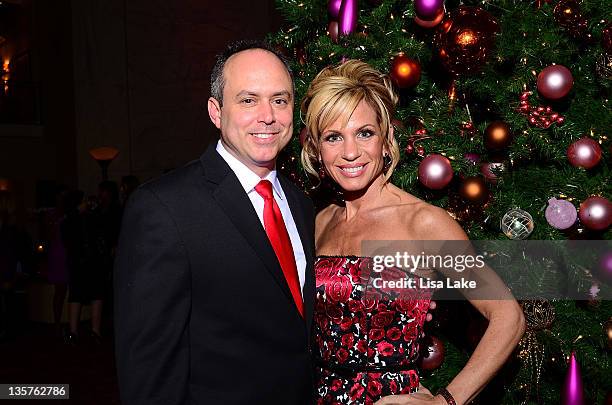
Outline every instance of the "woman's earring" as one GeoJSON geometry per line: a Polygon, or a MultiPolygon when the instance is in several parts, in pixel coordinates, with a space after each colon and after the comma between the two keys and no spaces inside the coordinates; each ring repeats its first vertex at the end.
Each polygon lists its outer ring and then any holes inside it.
{"type": "Polygon", "coordinates": [[[385,154],[383,157],[384,168],[385,172],[391,166],[392,160],[389,154],[385,154]]]}
{"type": "Polygon", "coordinates": [[[319,158],[319,166],[318,173],[320,180],[324,179],[326,176],[326,174],[324,166],[321,160],[319,158]]]}

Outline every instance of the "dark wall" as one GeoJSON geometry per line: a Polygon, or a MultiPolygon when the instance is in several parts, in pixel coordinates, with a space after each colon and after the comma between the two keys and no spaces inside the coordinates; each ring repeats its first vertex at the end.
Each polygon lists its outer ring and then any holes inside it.
{"type": "Polygon", "coordinates": [[[109,170],[110,178],[117,181],[125,174],[135,174],[142,180],[154,177],[199,156],[207,144],[217,136],[216,130],[209,121],[205,107],[209,92],[209,76],[215,55],[230,41],[241,38],[262,38],[279,27],[280,20],[272,0],[238,0],[229,2],[193,0],[172,1],[162,0],[24,0],[18,6],[21,22],[11,21],[15,27],[9,46],[24,48],[30,52],[33,81],[40,82],[42,125],[0,125],[0,177],[9,178],[21,189],[25,206],[32,209],[35,204],[35,185],[37,180],[53,180],[82,188],[88,193],[94,193],[100,178],[100,169],[87,153],[90,148],[107,145],[117,147],[121,152],[109,170]]]}
{"type": "MultiPolygon", "coordinates": [[[[73,5],[73,30],[75,42],[75,76],[76,80],[78,151],[106,144],[118,147],[122,152],[110,168],[111,178],[131,173],[142,179],[154,177],[169,169],[177,167],[199,156],[209,142],[216,137],[216,130],[209,121],[205,107],[209,92],[209,75],[216,54],[230,41],[241,38],[261,38],[278,28],[280,19],[275,11],[274,0],[218,2],[195,0],[185,0],[177,2],[141,0],[74,0],[73,5]]],[[[80,152],[79,159],[80,185],[90,190],[97,180],[98,170],[87,156],[80,152]]]]}
{"type": "Polygon", "coordinates": [[[18,4],[4,5],[9,12],[0,14],[0,29],[7,28],[6,42],[0,50],[2,56],[11,60],[11,81],[9,86],[21,89],[26,88],[28,92],[23,99],[23,108],[31,108],[41,113],[34,117],[30,114],[15,114],[15,120],[0,124],[0,177],[10,179],[21,210],[26,211],[36,207],[36,183],[40,180],[50,180],[74,186],[79,182],[76,167],[76,150],[74,116],[74,93],[72,63],[70,0],[40,1],[23,0],[18,4]]]}

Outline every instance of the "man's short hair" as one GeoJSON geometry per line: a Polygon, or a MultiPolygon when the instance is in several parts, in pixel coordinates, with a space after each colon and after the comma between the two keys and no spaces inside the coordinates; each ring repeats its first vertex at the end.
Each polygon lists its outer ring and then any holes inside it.
{"type": "Polygon", "coordinates": [[[270,44],[268,42],[259,40],[240,40],[231,43],[226,47],[224,51],[216,56],[216,60],[211,75],[211,96],[219,101],[220,105],[223,105],[223,91],[225,83],[225,79],[223,73],[226,62],[232,55],[246,50],[255,49],[261,49],[269,52],[275,55],[284,65],[291,79],[292,87],[292,91],[294,94],[293,73],[287,58],[270,44]]]}

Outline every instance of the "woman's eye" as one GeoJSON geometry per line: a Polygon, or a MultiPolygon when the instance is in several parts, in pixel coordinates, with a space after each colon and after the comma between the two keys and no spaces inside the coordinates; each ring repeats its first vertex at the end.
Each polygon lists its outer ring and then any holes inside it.
{"type": "Polygon", "coordinates": [[[324,140],[327,142],[336,142],[340,140],[341,138],[339,135],[335,134],[331,134],[326,136],[325,136],[324,140]]]}
{"type": "Polygon", "coordinates": [[[375,135],[374,134],[372,131],[367,130],[365,131],[361,131],[358,135],[359,137],[364,138],[368,138],[375,135]]]}

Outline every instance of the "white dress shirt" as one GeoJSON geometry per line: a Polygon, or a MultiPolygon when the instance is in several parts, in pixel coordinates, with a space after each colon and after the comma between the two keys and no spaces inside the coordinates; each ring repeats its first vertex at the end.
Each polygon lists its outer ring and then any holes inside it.
{"type": "Polygon", "coordinates": [[[278,179],[276,170],[272,170],[265,178],[261,178],[226,150],[221,141],[219,140],[216,147],[216,150],[229,166],[236,175],[238,179],[248,196],[256,212],[263,227],[264,223],[263,213],[264,209],[264,198],[258,194],[254,187],[262,180],[266,180],[270,181],[273,187],[273,194],[276,202],[280,209],[293,249],[300,284],[303,292],[305,280],[306,258],[298,231],[285,195],[278,179]]]}

